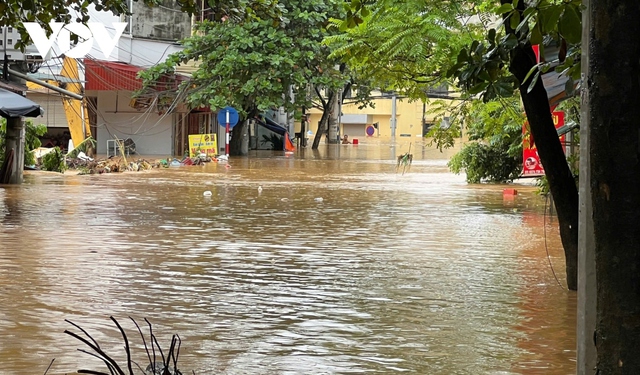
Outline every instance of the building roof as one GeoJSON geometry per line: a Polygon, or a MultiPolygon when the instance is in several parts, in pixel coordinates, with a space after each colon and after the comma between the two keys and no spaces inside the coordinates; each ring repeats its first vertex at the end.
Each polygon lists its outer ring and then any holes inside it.
{"type": "Polygon", "coordinates": [[[41,73],[37,72],[39,73],[28,73],[27,76],[40,80],[45,81],[56,81],[60,83],[81,83],[84,81],[77,80],[67,77],[60,75],[41,73]]]}

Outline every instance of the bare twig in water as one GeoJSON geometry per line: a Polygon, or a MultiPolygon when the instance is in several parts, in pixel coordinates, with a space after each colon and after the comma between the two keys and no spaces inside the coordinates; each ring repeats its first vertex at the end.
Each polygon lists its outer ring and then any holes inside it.
{"type": "MultiPolygon", "coordinates": [[[[137,363],[132,358],[131,347],[126,332],[115,318],[112,316],[109,318],[113,321],[120,333],[124,342],[124,349],[127,357],[126,362],[126,367],[130,375],[134,375],[133,369],[134,365],[145,374],[152,375],[183,375],[178,368],[178,360],[181,343],[180,336],[173,334],[169,350],[166,356],[158,342],[153,330],[150,322],[146,319],[145,320],[149,327],[149,340],[151,343],[151,353],[149,350],[145,336],[137,322],[133,318],[129,317],[135,325],[142,339],[149,364],[145,370],[137,363]],[[156,346],[162,358],[162,365],[156,363],[156,346]]],[[[81,349],[77,349],[81,352],[102,360],[108,369],[109,373],[94,370],[83,369],[76,371],[81,374],[100,375],[127,375],[122,368],[114,359],[104,352],[95,339],[85,330],[78,325],[68,320],[65,320],[80,330],[88,339],[80,336],[79,334],[66,330],[64,332],[80,341],[89,347],[92,351],[81,349]]]]}
{"type": "Polygon", "coordinates": [[[130,375],[134,375],[133,372],[131,360],[131,354],[128,339],[125,332],[117,321],[112,315],[110,318],[115,324],[121,333],[125,344],[125,349],[127,356],[127,365],[129,372],[130,375]]]}
{"type": "Polygon", "coordinates": [[[53,364],[54,360],[55,362],[55,357],[54,359],[52,359],[49,365],[45,371],[43,375],[46,375],[53,364]]]}

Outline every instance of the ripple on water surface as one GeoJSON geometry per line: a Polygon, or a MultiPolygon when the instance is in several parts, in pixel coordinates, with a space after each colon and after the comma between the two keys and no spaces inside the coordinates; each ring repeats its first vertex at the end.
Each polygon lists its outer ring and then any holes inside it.
{"type": "MultiPolygon", "coordinates": [[[[68,318],[88,329],[114,353],[122,353],[119,336],[107,318],[113,314],[129,331],[135,328],[125,317],[149,318],[163,343],[168,346],[171,333],[179,333],[183,341],[180,358],[183,369],[201,374],[286,374],[373,373],[467,374],[471,373],[532,374],[568,374],[574,372],[574,300],[556,285],[545,257],[541,201],[526,187],[514,202],[502,201],[501,187],[468,186],[462,177],[449,174],[443,161],[417,160],[406,174],[396,173],[394,162],[370,160],[257,160],[226,170],[215,165],[132,174],[89,176],[28,175],[23,186],[0,189],[0,259],[2,292],[0,299],[0,351],[4,374],[43,373],[51,358],[57,358],[52,371],[60,374],[82,367],[101,369],[100,364],[74,351],[82,345],[63,333],[68,318]]],[[[563,269],[557,234],[547,222],[547,241],[557,271],[563,269]]],[[[137,336],[131,331],[132,340],[141,356],[137,336]]]]}

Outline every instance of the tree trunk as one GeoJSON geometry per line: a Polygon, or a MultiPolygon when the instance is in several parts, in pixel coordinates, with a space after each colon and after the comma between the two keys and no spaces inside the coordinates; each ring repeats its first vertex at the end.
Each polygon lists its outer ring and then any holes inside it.
{"type": "MultiPolygon", "coordinates": [[[[232,130],[232,134],[229,143],[229,149],[230,156],[247,156],[247,152],[243,151],[242,147],[244,138],[243,136],[247,131],[248,125],[246,120],[254,118],[259,113],[256,109],[252,108],[250,109],[244,108],[246,114],[248,115],[246,117],[240,116],[238,123],[234,126],[232,130]]],[[[225,126],[224,123],[220,125],[225,126]]]]}
{"type": "Polygon", "coordinates": [[[232,135],[229,142],[229,152],[230,156],[247,156],[242,150],[242,145],[243,139],[242,135],[246,132],[245,128],[247,127],[245,119],[240,118],[236,125],[232,128],[232,135]]]}
{"type": "MultiPolygon", "coordinates": [[[[520,91],[531,132],[553,196],[557,213],[561,239],[565,254],[567,282],[569,290],[577,290],[577,274],[579,198],[575,181],[567,162],[566,157],[553,122],[547,94],[541,79],[539,78],[532,91],[527,94],[528,82],[520,86],[520,91]]],[[[528,45],[528,49],[522,46],[514,53],[510,69],[513,74],[522,82],[529,71],[537,63],[532,49],[528,45]]]]}
{"type": "MultiPolygon", "coordinates": [[[[520,88],[521,96],[532,135],[549,184],[550,190],[555,202],[562,244],[565,252],[567,283],[570,290],[577,290],[578,225],[579,217],[579,198],[576,184],[567,162],[566,157],[553,122],[547,94],[541,79],[538,79],[532,91],[527,93],[529,81],[525,82],[525,78],[528,73],[536,64],[536,58],[530,43],[518,47],[512,52],[509,70],[521,83],[520,88]]],[[[508,33],[516,32],[509,27],[509,21],[504,24],[508,33]]],[[[524,8],[524,0],[517,5],[521,12],[524,8]]],[[[512,0],[501,0],[503,4],[512,0]]]]}
{"type": "Polygon", "coordinates": [[[587,86],[589,101],[588,111],[590,148],[591,194],[589,198],[593,206],[593,217],[597,294],[595,345],[597,353],[597,374],[640,374],[640,357],[638,353],[640,346],[640,229],[640,83],[638,76],[640,69],[640,2],[636,0],[592,0],[589,9],[589,39],[583,42],[583,51],[588,48],[588,62],[587,86]]]}
{"type": "Polygon", "coordinates": [[[312,149],[318,149],[321,139],[327,132],[328,128],[327,123],[328,125],[328,120],[332,104],[334,102],[334,98],[336,94],[335,91],[330,91],[328,96],[326,102],[323,101],[323,111],[321,119],[318,125],[318,128],[314,138],[314,141],[312,145],[312,149]]]}

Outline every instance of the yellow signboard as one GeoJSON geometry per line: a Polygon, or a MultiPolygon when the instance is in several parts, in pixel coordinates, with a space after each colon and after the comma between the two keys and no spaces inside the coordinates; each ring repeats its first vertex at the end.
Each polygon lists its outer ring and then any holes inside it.
{"type": "Polygon", "coordinates": [[[189,157],[196,157],[202,154],[212,157],[218,155],[217,139],[216,134],[197,134],[193,135],[189,135],[189,157]]]}

